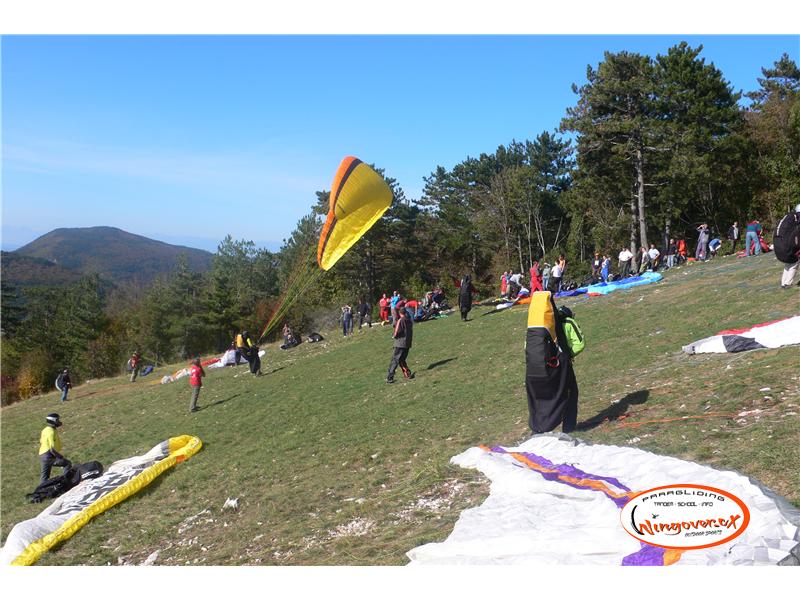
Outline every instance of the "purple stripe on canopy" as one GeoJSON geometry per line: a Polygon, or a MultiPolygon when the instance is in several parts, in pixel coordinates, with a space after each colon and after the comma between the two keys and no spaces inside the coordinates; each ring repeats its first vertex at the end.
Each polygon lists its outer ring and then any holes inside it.
{"type": "Polygon", "coordinates": [[[642,546],[640,550],[623,558],[622,562],[622,566],[664,566],[664,559],[665,549],[660,547],[650,545],[640,542],[642,546]]]}
{"type": "MultiPolygon", "coordinates": [[[[557,481],[575,488],[585,490],[601,491],[621,509],[629,501],[629,497],[615,498],[604,491],[589,487],[578,485],[561,479],[562,476],[608,482],[628,492],[632,491],[616,478],[596,475],[585,472],[573,466],[565,464],[557,465],[544,457],[527,452],[516,452],[546,469],[551,469],[556,472],[546,472],[536,471],[545,479],[551,481],[557,481]]],[[[625,556],[622,561],[622,566],[664,566],[664,549],[640,542],[641,548],[635,553],[625,556]]],[[[508,450],[500,446],[491,447],[491,452],[510,454],[508,450]]]]}
{"type": "MultiPolygon", "coordinates": [[[[517,452],[517,454],[524,456],[546,468],[557,470],[561,474],[572,477],[605,481],[625,491],[630,492],[630,488],[623,484],[616,478],[597,475],[585,472],[571,465],[565,464],[556,465],[546,458],[527,452],[517,452]]],[[[499,446],[492,447],[492,451],[500,453],[507,453],[509,451],[499,446]]]]}

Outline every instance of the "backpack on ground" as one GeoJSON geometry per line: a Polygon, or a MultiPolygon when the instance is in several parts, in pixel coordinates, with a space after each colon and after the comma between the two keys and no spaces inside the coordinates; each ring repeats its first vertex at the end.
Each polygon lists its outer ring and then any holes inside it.
{"type": "Polygon", "coordinates": [[[563,320],[563,327],[571,358],[574,358],[584,350],[585,346],[585,338],[578,324],[573,317],[565,317],[563,320]]]}
{"type": "Polygon", "coordinates": [[[31,494],[26,494],[26,498],[32,503],[40,503],[45,500],[59,497],[86,479],[96,478],[103,474],[103,467],[101,463],[97,461],[90,461],[90,462],[70,467],[63,473],[56,477],[51,478],[40,484],[31,494]]]}
{"type": "Polygon", "coordinates": [[[792,212],[784,216],[779,222],[775,229],[773,241],[774,251],[777,259],[784,263],[793,264],[799,261],[797,254],[800,249],[800,213],[796,212],[792,212]]]}

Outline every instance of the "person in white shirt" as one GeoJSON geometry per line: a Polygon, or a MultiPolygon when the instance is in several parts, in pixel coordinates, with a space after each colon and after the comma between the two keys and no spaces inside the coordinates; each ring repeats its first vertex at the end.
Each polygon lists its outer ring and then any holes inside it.
{"type": "Polygon", "coordinates": [[[650,244],[650,248],[648,252],[650,267],[653,271],[657,271],[659,262],[660,252],[655,246],[654,244],[650,244]]]}
{"type": "Polygon", "coordinates": [[[628,276],[630,272],[630,268],[631,260],[634,256],[632,252],[627,248],[623,248],[619,255],[618,254],[619,263],[620,279],[624,278],[628,276]]]}
{"type": "Polygon", "coordinates": [[[561,263],[557,262],[552,268],[550,273],[549,286],[550,291],[554,293],[560,291],[561,282],[563,273],[561,263]]]}

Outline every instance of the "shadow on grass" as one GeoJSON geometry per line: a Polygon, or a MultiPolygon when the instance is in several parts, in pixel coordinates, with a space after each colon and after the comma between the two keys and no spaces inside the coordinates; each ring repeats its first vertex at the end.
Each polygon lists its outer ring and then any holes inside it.
{"type": "Polygon", "coordinates": [[[610,406],[593,417],[577,424],[576,431],[587,431],[595,428],[607,421],[610,422],[618,420],[626,413],[630,406],[644,404],[649,399],[649,390],[646,389],[633,392],[625,396],[618,402],[610,406]]]}
{"type": "Polygon", "coordinates": [[[224,399],[218,400],[207,405],[203,406],[198,406],[198,411],[213,407],[214,406],[220,405],[241,395],[237,393],[224,399]]]}
{"type": "Polygon", "coordinates": [[[426,367],[426,370],[431,370],[455,360],[457,360],[457,357],[453,357],[445,359],[432,363],[426,367]]]}

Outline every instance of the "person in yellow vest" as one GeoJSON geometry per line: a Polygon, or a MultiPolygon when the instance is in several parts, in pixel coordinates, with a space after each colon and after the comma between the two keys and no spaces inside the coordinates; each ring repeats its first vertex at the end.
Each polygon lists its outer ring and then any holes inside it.
{"type": "Polygon", "coordinates": [[[50,479],[51,468],[54,466],[63,468],[65,473],[72,466],[71,462],[61,455],[61,441],[56,429],[62,425],[59,414],[55,413],[50,413],[46,418],[47,424],[40,434],[40,441],[39,456],[41,468],[40,484],[50,479]]]}
{"type": "Polygon", "coordinates": [[[237,365],[242,362],[242,358],[247,356],[247,349],[244,344],[244,335],[241,335],[245,332],[239,332],[236,336],[236,363],[237,365]]]}

